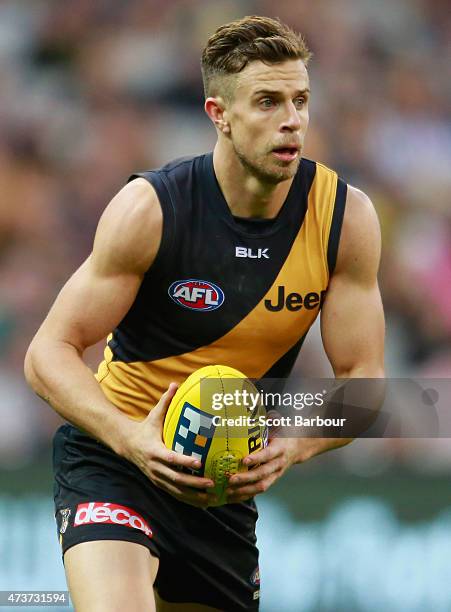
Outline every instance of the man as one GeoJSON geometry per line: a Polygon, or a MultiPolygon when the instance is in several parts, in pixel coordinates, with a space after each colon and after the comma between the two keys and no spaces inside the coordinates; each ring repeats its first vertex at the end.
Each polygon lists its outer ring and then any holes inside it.
{"type": "Polygon", "coordinates": [[[367,196],[337,178],[336,172],[301,157],[308,121],[309,81],[306,66],[310,55],[301,37],[276,20],[250,16],[222,27],[209,40],[202,57],[207,112],[219,136],[213,153],[174,162],[159,170],[135,175],[110,203],[99,222],[92,253],[64,287],[29,348],[25,373],[32,388],[69,422],[55,435],[55,504],[68,584],[77,611],[150,610],[258,610],[258,552],[255,545],[256,508],[252,496],[268,489],[291,465],[347,443],[349,439],[276,439],[244,461],[256,469],[229,478],[228,504],[214,508],[208,479],[179,470],[200,467],[194,459],[167,450],[162,441],[163,417],[178,384],[200,366],[218,363],[234,367],[254,378],[287,376],[305,336],[322,307],[321,321],[324,346],[337,377],[383,377],[383,313],[376,279],[381,241],[376,215],[367,196]],[[82,361],[83,350],[109,334],[104,360],[95,378],[82,361]]]}

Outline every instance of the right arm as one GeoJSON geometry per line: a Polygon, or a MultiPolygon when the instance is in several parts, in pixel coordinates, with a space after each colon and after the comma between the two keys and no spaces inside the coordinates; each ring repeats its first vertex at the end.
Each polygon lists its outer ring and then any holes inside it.
{"type": "Polygon", "coordinates": [[[195,468],[199,466],[193,459],[166,449],[161,438],[162,425],[167,408],[177,387],[173,383],[146,419],[140,423],[130,419],[108,400],[91,371],[82,360],[84,350],[104,338],[119,324],[133,303],[146,271],[153,262],[160,244],[162,229],[162,213],[155,191],[145,179],[137,179],[124,187],[110,203],[101,217],[96,234],[92,253],[64,286],[28,349],[25,361],[25,375],[30,386],[64,418],[108,446],[118,454],[133,462],[156,484],[183,501],[197,505],[206,505],[207,494],[193,488],[204,489],[212,483],[206,479],[180,473],[174,467],[181,466],[195,468]]]}

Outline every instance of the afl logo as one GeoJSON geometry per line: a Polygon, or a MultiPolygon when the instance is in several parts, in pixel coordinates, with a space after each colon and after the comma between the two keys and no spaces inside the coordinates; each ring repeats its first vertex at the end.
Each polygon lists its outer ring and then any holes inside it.
{"type": "Polygon", "coordinates": [[[218,308],[224,303],[224,293],[218,286],[208,281],[192,279],[180,280],[171,284],[168,291],[169,296],[178,304],[183,307],[191,310],[204,311],[210,311],[218,308]]]}
{"type": "Polygon", "coordinates": [[[256,586],[260,585],[260,573],[259,566],[257,566],[250,578],[250,581],[252,585],[256,586]]]}

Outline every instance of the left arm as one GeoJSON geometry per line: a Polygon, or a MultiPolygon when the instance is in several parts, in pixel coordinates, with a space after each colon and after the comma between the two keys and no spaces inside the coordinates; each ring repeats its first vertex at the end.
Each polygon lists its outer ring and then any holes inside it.
{"type": "MultiPolygon", "coordinates": [[[[336,267],[329,284],[327,295],[321,314],[321,330],[324,348],[332,366],[336,378],[384,378],[384,314],[377,279],[381,245],[380,231],[377,216],[370,200],[363,192],[349,186],[336,267]]],[[[244,461],[247,466],[261,464],[251,471],[232,476],[229,481],[229,502],[238,502],[265,491],[294,463],[299,463],[319,454],[348,444],[353,438],[273,438],[265,449],[248,456],[244,461]]]]}

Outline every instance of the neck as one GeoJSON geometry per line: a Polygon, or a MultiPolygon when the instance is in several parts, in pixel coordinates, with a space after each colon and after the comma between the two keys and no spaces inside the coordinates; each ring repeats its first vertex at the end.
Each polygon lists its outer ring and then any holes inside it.
{"type": "Polygon", "coordinates": [[[224,147],[218,141],[213,154],[213,164],[217,180],[226,201],[233,215],[241,217],[272,218],[276,217],[282,206],[289,192],[293,178],[276,183],[267,182],[256,176],[241,163],[234,150],[224,151],[224,147]]]}

